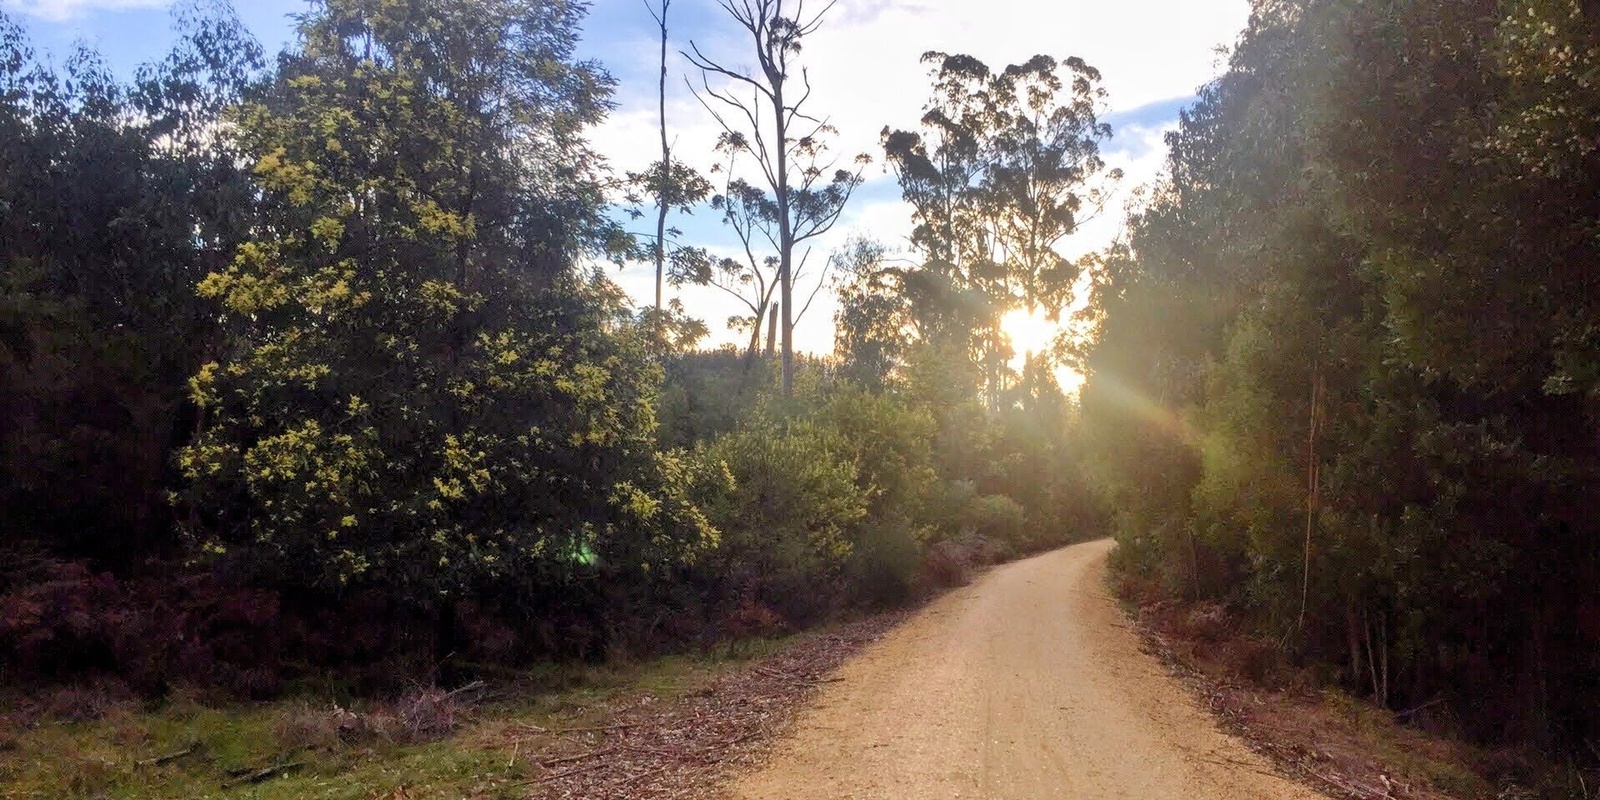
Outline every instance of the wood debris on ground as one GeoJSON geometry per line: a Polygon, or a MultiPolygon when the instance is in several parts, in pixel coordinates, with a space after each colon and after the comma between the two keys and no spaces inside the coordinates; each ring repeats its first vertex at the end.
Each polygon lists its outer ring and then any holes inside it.
{"type": "MultiPolygon", "coordinates": [[[[1164,627],[1159,615],[1142,607],[1133,613],[1134,629],[1140,636],[1145,650],[1158,658],[1212,714],[1224,730],[1242,739],[1250,749],[1266,758],[1280,773],[1313,786],[1329,796],[1349,800],[1451,800],[1452,796],[1421,780],[1402,776],[1403,771],[1375,757],[1356,732],[1327,714],[1313,698],[1291,691],[1278,691],[1254,685],[1235,676],[1222,674],[1215,665],[1199,665],[1164,627]]],[[[1420,732],[1401,732],[1416,749],[1440,749],[1444,743],[1428,742],[1420,732]]]]}
{"type": "Polygon", "coordinates": [[[615,799],[664,800],[715,796],[719,785],[738,768],[753,765],[843,662],[903,620],[905,612],[879,615],[824,632],[806,635],[779,654],[729,671],[682,698],[665,701],[649,695],[628,698],[604,715],[600,724],[579,724],[546,730],[528,727],[513,732],[518,756],[540,766],[528,783],[529,797],[541,800],[615,799]]]}

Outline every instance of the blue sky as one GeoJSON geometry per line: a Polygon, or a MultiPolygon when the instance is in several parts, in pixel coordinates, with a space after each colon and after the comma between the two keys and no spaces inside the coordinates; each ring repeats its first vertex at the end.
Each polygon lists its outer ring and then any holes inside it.
{"type": "MultiPolygon", "coordinates": [[[[1249,0],[839,0],[804,55],[815,87],[813,106],[839,128],[838,152],[877,154],[877,135],[884,126],[913,127],[927,93],[928,78],[917,57],[927,49],[969,53],[995,66],[1022,61],[1036,53],[1081,56],[1101,70],[1110,96],[1106,117],[1117,133],[1104,152],[1108,162],[1128,172],[1127,189],[1156,177],[1164,151],[1161,138],[1198,87],[1220,71],[1218,47],[1230,44],[1248,16],[1249,0]]],[[[654,158],[657,31],[641,0],[595,0],[579,53],[602,63],[619,82],[616,113],[591,138],[616,169],[639,169],[654,158]]],[[[61,56],[81,41],[100,51],[114,69],[127,75],[140,63],[159,57],[171,43],[169,0],[0,0],[0,8],[25,25],[37,50],[61,56]]],[[[820,242],[815,261],[850,234],[863,233],[895,244],[909,231],[909,218],[892,178],[876,162],[835,233],[820,242]]],[[[674,50],[691,42],[740,65],[739,41],[712,0],[674,0],[670,19],[674,50]]],[[[674,52],[668,113],[678,153],[707,167],[717,128],[681,82],[689,68],[674,52]]],[[[234,0],[238,14],[271,52],[292,39],[292,15],[307,7],[302,0],[234,0]]],[[[734,338],[718,329],[737,306],[707,289],[687,289],[681,299],[712,326],[717,342],[734,338]]],[[[796,332],[806,349],[825,350],[831,346],[831,304],[823,298],[796,332]]],[[[1102,247],[1118,233],[1115,213],[1077,233],[1064,249],[1070,255],[1102,247]]],[[[682,224],[687,233],[715,248],[730,248],[733,242],[707,211],[682,224]]],[[[641,300],[652,292],[648,269],[632,268],[617,275],[619,282],[641,300]]]]}

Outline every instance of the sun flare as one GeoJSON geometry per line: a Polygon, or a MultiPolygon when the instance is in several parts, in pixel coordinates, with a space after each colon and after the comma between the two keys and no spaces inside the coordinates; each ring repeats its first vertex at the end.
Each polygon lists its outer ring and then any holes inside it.
{"type": "Polygon", "coordinates": [[[1030,311],[1025,308],[1019,308],[1006,313],[1001,320],[1001,328],[1009,340],[1012,348],[1015,352],[1015,363],[1022,364],[1028,355],[1048,352],[1053,349],[1056,339],[1064,330],[1058,323],[1052,320],[1041,310],[1030,311]]]}
{"type": "MultiPolygon", "coordinates": [[[[1048,353],[1054,349],[1057,339],[1069,330],[1059,322],[1052,319],[1041,309],[1031,311],[1025,308],[1019,308],[1006,313],[1001,320],[1001,329],[1008,339],[1014,352],[1011,366],[1020,370],[1030,355],[1048,353]]],[[[1084,382],[1084,378],[1078,371],[1065,366],[1059,366],[1056,371],[1057,382],[1063,390],[1070,395],[1076,392],[1084,382]]]]}

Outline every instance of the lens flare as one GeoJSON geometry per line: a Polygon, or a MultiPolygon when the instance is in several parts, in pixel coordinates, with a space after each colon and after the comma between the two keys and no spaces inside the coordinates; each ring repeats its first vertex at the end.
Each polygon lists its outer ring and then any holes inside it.
{"type": "MultiPolygon", "coordinates": [[[[1053,352],[1058,338],[1068,332],[1067,328],[1051,318],[1041,309],[1031,311],[1025,308],[1017,308],[1001,317],[1001,329],[1008,339],[1014,354],[1011,364],[1013,368],[1021,370],[1030,355],[1046,355],[1053,352]]],[[[1084,375],[1066,366],[1059,366],[1056,371],[1057,384],[1069,395],[1075,394],[1084,382],[1084,375]]]]}

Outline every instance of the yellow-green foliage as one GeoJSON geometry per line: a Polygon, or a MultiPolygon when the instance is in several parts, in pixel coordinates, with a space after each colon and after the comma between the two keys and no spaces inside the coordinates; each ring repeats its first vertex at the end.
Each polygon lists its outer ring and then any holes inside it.
{"type": "Polygon", "coordinates": [[[692,557],[715,534],[687,497],[681,469],[655,449],[653,400],[660,377],[640,331],[611,325],[619,312],[615,291],[573,267],[574,255],[607,240],[599,219],[596,164],[576,134],[602,111],[603,84],[563,57],[576,10],[551,13],[532,24],[504,0],[460,0],[424,5],[386,0],[346,0],[321,7],[301,24],[302,42],[261,98],[233,113],[271,222],[198,288],[220,307],[228,333],[226,347],[190,381],[190,394],[206,415],[200,434],[178,454],[193,514],[187,532],[207,553],[231,553],[250,566],[322,588],[378,582],[425,602],[473,587],[554,586],[580,567],[569,554],[591,552],[611,566],[639,570],[692,557]],[[348,51],[353,25],[373,44],[358,57],[348,51]]]}

